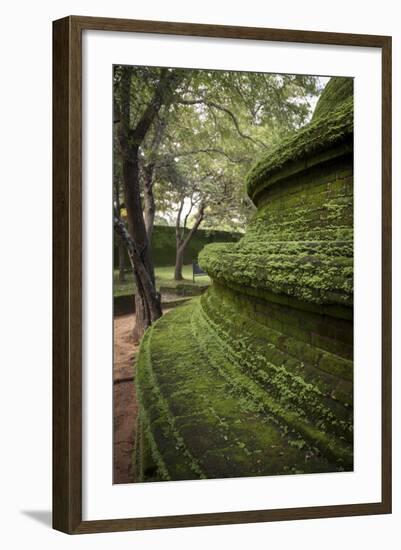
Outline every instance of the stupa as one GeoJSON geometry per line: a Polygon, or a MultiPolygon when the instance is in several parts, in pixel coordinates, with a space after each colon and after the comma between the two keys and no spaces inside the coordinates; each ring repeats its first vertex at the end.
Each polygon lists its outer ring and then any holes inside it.
{"type": "Polygon", "coordinates": [[[134,460],[137,481],[176,480],[347,471],[353,468],[353,79],[331,78],[321,96],[311,122],[287,138],[253,167],[247,179],[247,191],[257,210],[243,238],[236,243],[206,245],[198,260],[213,282],[202,296],[167,313],[147,331],[142,341],[136,369],[136,382],[139,404],[138,434],[134,460]]]}

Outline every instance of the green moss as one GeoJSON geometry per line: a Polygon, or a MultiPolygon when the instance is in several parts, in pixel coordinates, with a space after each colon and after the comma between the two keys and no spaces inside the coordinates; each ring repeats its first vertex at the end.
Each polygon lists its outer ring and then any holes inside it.
{"type": "Polygon", "coordinates": [[[335,304],[352,305],[353,289],[353,257],[335,255],[341,250],[343,254],[347,253],[348,242],[343,247],[338,241],[333,252],[328,245],[323,250],[319,251],[320,244],[316,246],[312,253],[301,244],[296,248],[292,242],[287,246],[283,243],[276,244],[254,243],[250,245],[210,245],[204,248],[199,257],[202,268],[207,271],[213,280],[223,282],[232,281],[243,286],[269,290],[277,294],[286,294],[308,302],[319,304],[335,304]]]}
{"type": "Polygon", "coordinates": [[[329,114],[332,110],[336,108],[347,100],[353,97],[354,83],[353,78],[341,77],[332,77],[326,85],[320,97],[315,109],[313,116],[313,121],[320,117],[329,114]]]}
{"type": "Polygon", "coordinates": [[[311,169],[301,175],[292,176],[283,183],[265,191],[257,212],[251,221],[243,238],[237,243],[207,245],[199,255],[200,264],[214,280],[233,286],[245,287],[247,293],[258,291],[273,293],[277,296],[288,296],[309,304],[351,307],[353,302],[353,227],[352,159],[333,159],[327,164],[311,169]]]}
{"type": "Polygon", "coordinates": [[[351,149],[346,145],[352,143],[353,129],[353,99],[349,98],[336,109],[315,119],[309,124],[281,142],[275,149],[271,151],[254,166],[249,173],[246,181],[248,194],[253,200],[260,189],[269,186],[271,177],[280,170],[281,171],[288,165],[297,161],[301,163],[297,170],[307,169],[309,160],[325,151],[337,147],[336,155],[341,157],[341,152],[347,152],[351,149]]]}
{"type": "MultiPolygon", "coordinates": [[[[314,368],[314,382],[307,380],[305,366],[300,362],[283,364],[289,357],[276,348],[275,363],[270,361],[274,355],[275,344],[269,344],[271,355],[262,352],[272,331],[251,330],[245,317],[238,318],[234,327],[230,320],[226,297],[213,312],[209,307],[217,297],[207,295],[216,291],[210,290],[203,297],[167,314],[149,330],[141,347],[137,382],[139,390],[141,413],[145,409],[144,424],[151,455],[160,479],[189,479],[193,477],[211,478],[256,475],[284,474],[294,468],[298,471],[329,471],[352,468],[352,454],[346,441],[352,438],[349,421],[349,412],[324,390],[327,380],[324,373],[320,381],[318,368],[314,368]],[[236,329],[240,326],[245,330],[246,337],[238,339],[236,329]],[[342,419],[336,407],[342,407],[342,419]]],[[[155,479],[155,468],[149,468],[152,474],[151,481],[155,479]]]]}
{"type": "MultiPolygon", "coordinates": [[[[138,356],[136,383],[142,430],[142,441],[144,445],[140,455],[150,455],[155,466],[151,480],[188,479],[205,477],[204,476],[197,463],[186,448],[185,444],[175,426],[174,417],[169,408],[169,404],[164,397],[152,367],[152,362],[150,356],[150,349],[151,339],[156,326],[152,326],[147,332],[142,340],[138,356]]],[[[148,481],[142,460],[136,463],[137,478],[141,481],[148,481]]]]}
{"type": "Polygon", "coordinates": [[[335,82],[326,88],[312,122],[257,164],[248,177],[248,191],[259,208],[239,242],[207,245],[199,256],[200,263],[210,276],[213,283],[200,298],[195,298],[158,320],[146,333],[140,348],[137,380],[140,411],[140,443],[135,454],[141,479],[145,481],[343,471],[353,469],[353,182],[352,141],[353,109],[348,84],[335,82]]]}

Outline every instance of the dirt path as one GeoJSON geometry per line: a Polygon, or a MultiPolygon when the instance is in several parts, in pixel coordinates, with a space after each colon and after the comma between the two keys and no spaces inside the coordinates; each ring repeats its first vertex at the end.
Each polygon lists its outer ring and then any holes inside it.
{"type": "MultiPolygon", "coordinates": [[[[135,314],[114,317],[114,354],[113,377],[113,484],[134,483],[132,468],[132,463],[136,433],[136,422],[138,411],[134,381],[135,359],[139,347],[133,341],[132,334],[135,321],[135,314]]],[[[163,313],[167,312],[171,308],[164,308],[163,313]]]]}
{"type": "Polygon", "coordinates": [[[135,318],[134,313],[114,318],[114,355],[113,378],[113,415],[114,419],[113,430],[113,483],[130,483],[134,481],[132,474],[132,460],[135,438],[136,419],[138,410],[133,380],[134,376],[134,362],[138,347],[133,341],[132,334],[135,318]]]}

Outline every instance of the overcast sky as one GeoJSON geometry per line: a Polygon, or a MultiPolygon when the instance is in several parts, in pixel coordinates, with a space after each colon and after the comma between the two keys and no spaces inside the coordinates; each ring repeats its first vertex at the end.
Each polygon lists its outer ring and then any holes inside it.
{"type": "MultiPolygon", "coordinates": [[[[330,77],[317,77],[322,87],[323,89],[324,87],[330,79],[330,77]]],[[[310,98],[310,103],[312,107],[312,113],[320,96],[315,96],[310,98]]]]}

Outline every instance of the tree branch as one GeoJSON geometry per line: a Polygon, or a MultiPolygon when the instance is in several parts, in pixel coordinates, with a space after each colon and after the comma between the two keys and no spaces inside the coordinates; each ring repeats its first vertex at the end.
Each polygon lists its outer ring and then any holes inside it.
{"type": "Polygon", "coordinates": [[[198,154],[213,154],[211,153],[219,154],[227,158],[231,162],[240,164],[244,162],[248,162],[250,160],[245,158],[241,159],[235,159],[223,150],[218,148],[202,148],[186,151],[178,152],[170,156],[173,157],[180,157],[193,155],[198,154]]]}
{"type": "Polygon", "coordinates": [[[177,103],[187,105],[191,105],[202,104],[207,106],[221,111],[225,113],[230,117],[233,122],[238,134],[243,138],[249,140],[255,144],[263,147],[266,149],[268,148],[266,144],[260,140],[255,139],[241,131],[238,121],[234,113],[227,108],[212,101],[206,99],[202,99],[188,100],[182,99],[177,101],[177,103]]]}
{"type": "Polygon", "coordinates": [[[132,138],[134,142],[140,144],[145,137],[148,130],[162,105],[169,107],[173,99],[175,88],[183,78],[183,74],[181,72],[173,71],[169,72],[168,69],[162,68],[160,78],[152,99],[145,110],[136,126],[132,131],[132,138]]]}
{"type": "Polygon", "coordinates": [[[182,230],[181,235],[181,241],[182,241],[185,235],[185,231],[187,223],[188,218],[190,214],[192,211],[194,204],[192,196],[190,198],[190,207],[186,215],[185,216],[182,230]]]}
{"type": "Polygon", "coordinates": [[[203,220],[204,218],[204,212],[205,206],[204,202],[201,202],[199,210],[194,224],[184,241],[182,242],[181,247],[181,248],[185,249],[186,247],[193,235],[196,231],[203,220]]]}
{"type": "MultiPolygon", "coordinates": [[[[142,284],[146,291],[145,296],[148,294],[158,301],[160,297],[142,260],[141,255],[136,246],[134,241],[125,226],[123,221],[116,215],[114,215],[114,228],[116,232],[120,237],[126,246],[132,267],[137,276],[137,283],[142,284]]],[[[151,318],[152,322],[159,317],[151,318]]],[[[152,311],[150,311],[151,315],[152,317],[152,311]]]]}
{"type": "Polygon", "coordinates": [[[180,229],[181,215],[184,203],[184,198],[181,198],[180,206],[177,214],[176,221],[176,240],[179,241],[181,240],[180,235],[180,229]]]}
{"type": "Polygon", "coordinates": [[[119,138],[123,155],[127,150],[129,141],[130,125],[130,95],[131,89],[132,67],[124,67],[122,73],[120,85],[120,105],[115,101],[114,109],[117,113],[119,121],[119,138]]]}

